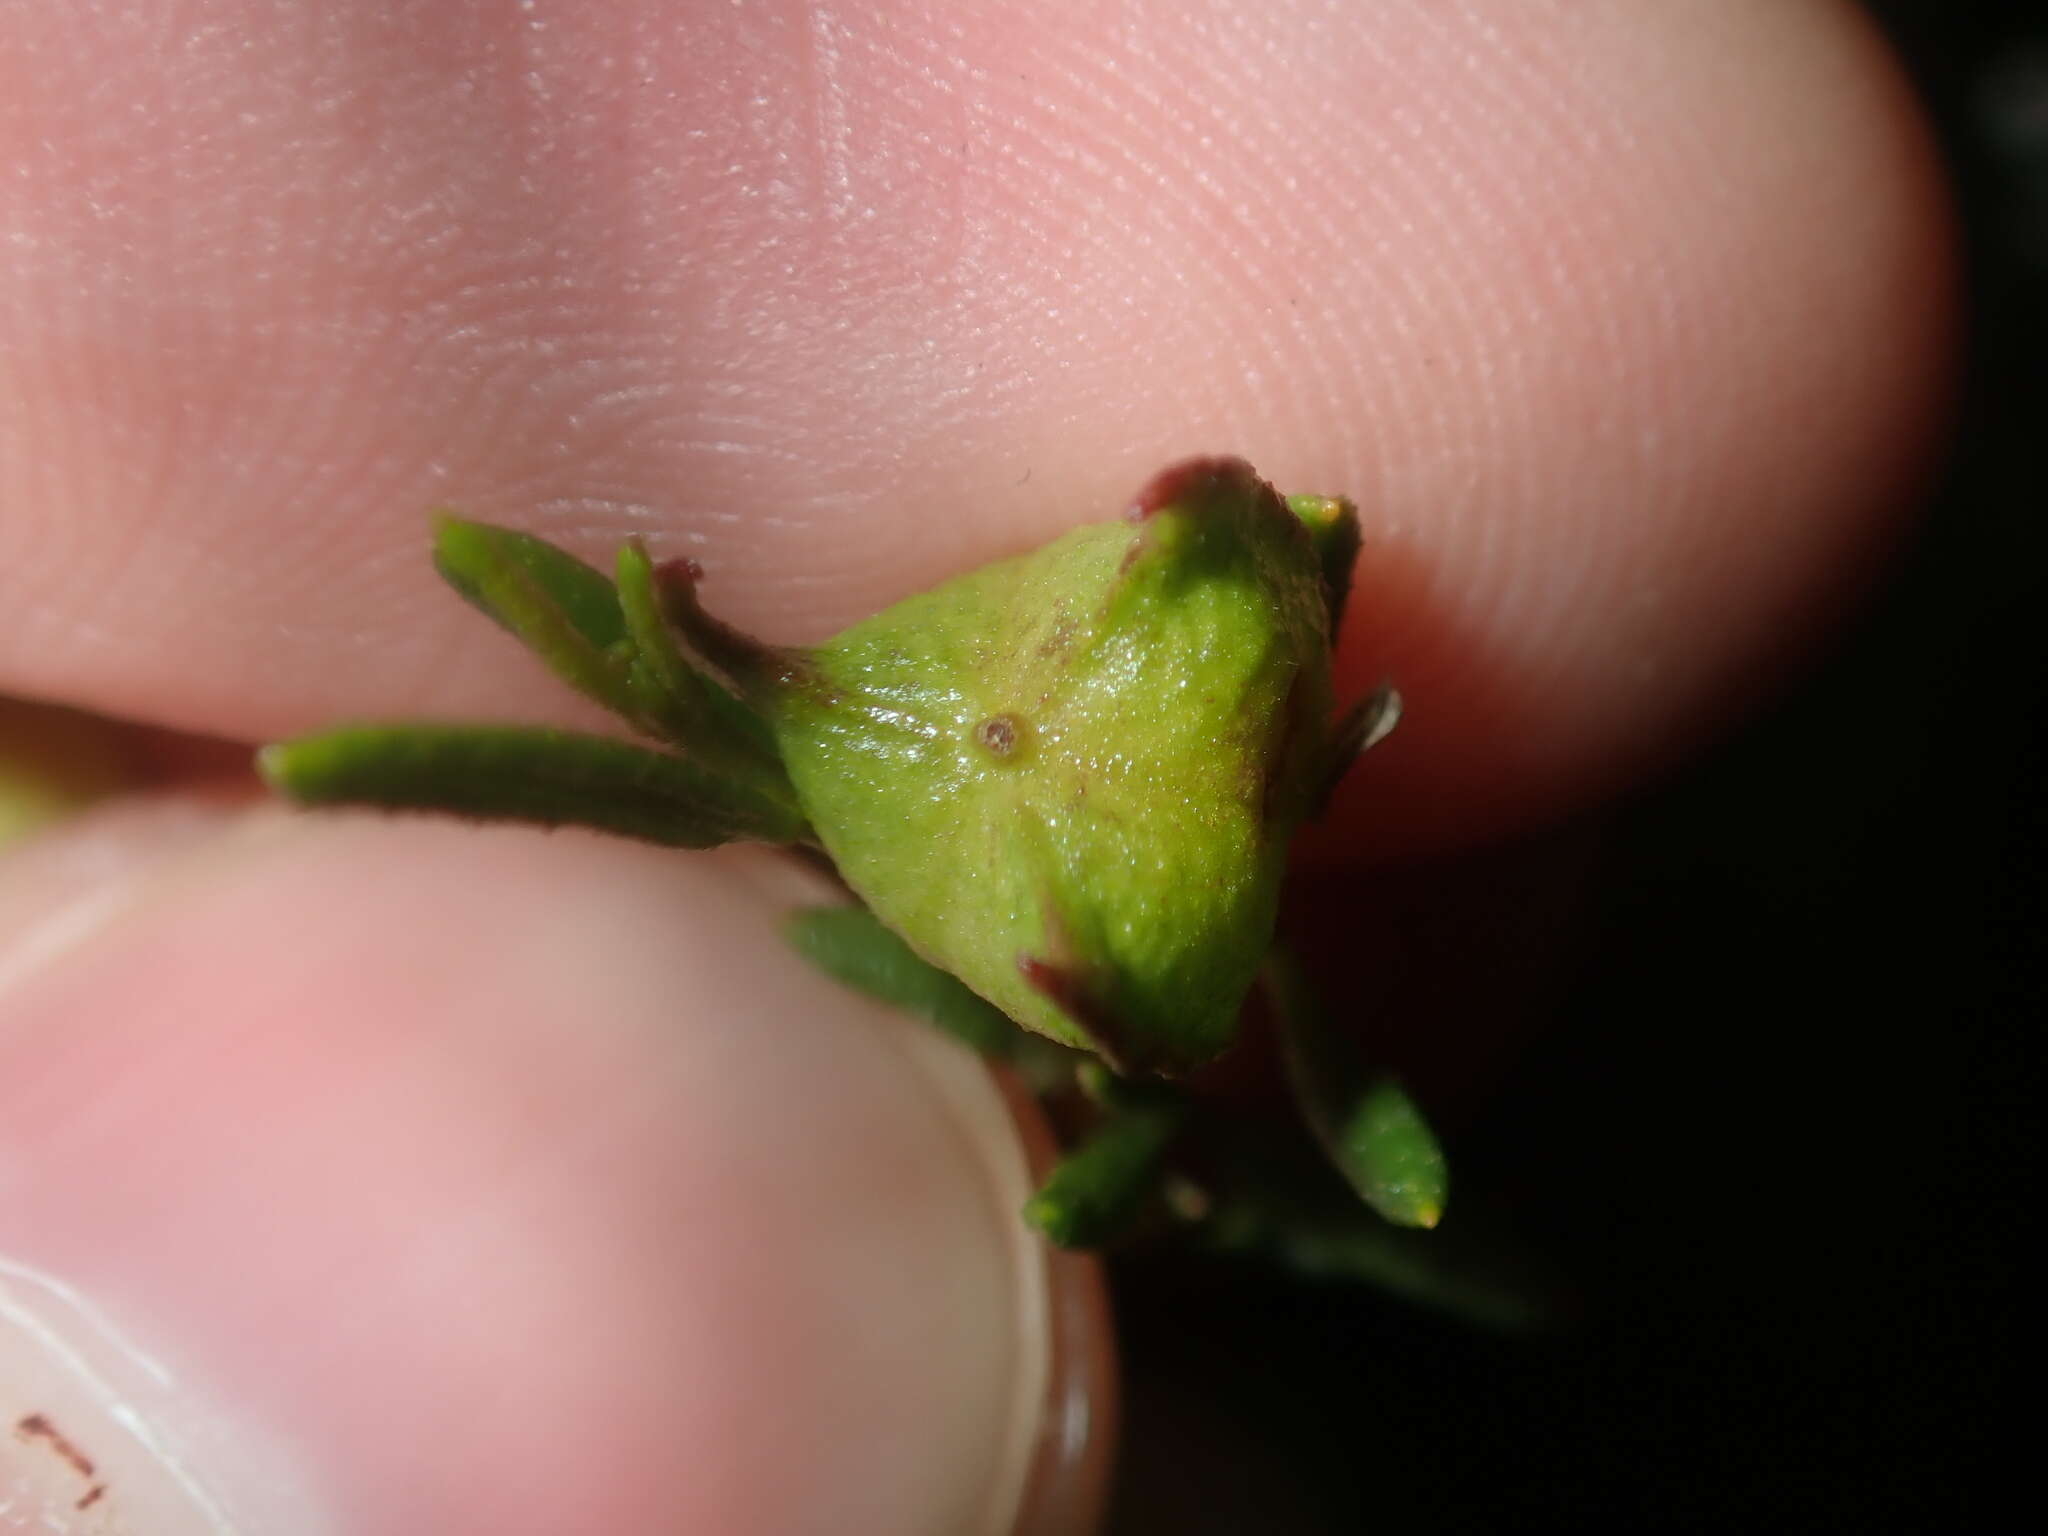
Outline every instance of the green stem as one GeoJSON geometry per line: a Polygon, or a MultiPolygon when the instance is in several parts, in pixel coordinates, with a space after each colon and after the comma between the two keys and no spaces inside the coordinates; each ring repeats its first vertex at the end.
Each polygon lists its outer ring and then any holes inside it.
{"type": "Polygon", "coordinates": [[[633,537],[620,548],[617,563],[617,600],[636,653],[636,676],[643,680],[648,712],[665,737],[704,754],[731,759],[752,774],[770,774],[787,783],[767,721],[707,675],[700,660],[685,653],[663,611],[654,564],[641,541],[633,537]]]}

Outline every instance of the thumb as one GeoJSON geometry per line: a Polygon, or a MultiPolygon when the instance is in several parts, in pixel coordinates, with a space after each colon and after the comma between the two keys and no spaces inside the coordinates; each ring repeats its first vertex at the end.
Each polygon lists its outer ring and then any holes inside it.
{"type": "Polygon", "coordinates": [[[1017,1219],[1031,1172],[1003,1093],[968,1055],[805,972],[779,944],[779,914],[818,893],[806,876],[757,854],[683,858],[592,838],[354,819],[129,811],[30,844],[0,870],[0,1509],[57,1528],[94,1504],[121,1529],[290,1532],[686,1530],[727,1532],[1009,1532],[1030,1500],[1049,1530],[1089,1525],[1108,1375],[1094,1268],[1048,1257],[1017,1219]]]}

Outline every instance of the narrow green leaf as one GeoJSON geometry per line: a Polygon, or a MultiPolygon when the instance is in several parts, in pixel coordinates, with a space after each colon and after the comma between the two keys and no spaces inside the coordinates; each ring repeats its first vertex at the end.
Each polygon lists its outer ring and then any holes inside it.
{"type": "Polygon", "coordinates": [[[863,905],[843,905],[800,909],[788,918],[784,934],[793,947],[816,967],[852,989],[920,1017],[988,1056],[1008,1059],[1033,1038],[948,972],[928,963],[863,905]]]}
{"type": "Polygon", "coordinates": [[[506,622],[490,605],[489,591],[507,565],[520,571],[554,603],[574,629],[595,649],[606,650],[625,637],[628,632],[611,583],[603,573],[545,540],[523,532],[443,514],[436,518],[435,562],[443,577],[466,599],[500,622],[506,622]]]}
{"type": "Polygon", "coordinates": [[[1444,1156],[1422,1113],[1392,1076],[1370,1070],[1354,1040],[1333,1027],[1293,962],[1276,950],[1270,959],[1263,978],[1281,1033],[1288,1078],[1302,1113],[1337,1168],[1375,1212],[1398,1226],[1433,1228],[1441,1218],[1449,1190],[1444,1156]]]}
{"type": "Polygon", "coordinates": [[[1434,1228],[1440,1220],[1447,1192],[1445,1159],[1425,1118],[1401,1084],[1389,1075],[1370,1079],[1334,1132],[1345,1160],[1374,1190],[1373,1207],[1397,1225],[1434,1228]]]}
{"type": "Polygon", "coordinates": [[[602,574],[533,535],[445,516],[437,519],[434,560],[445,580],[467,600],[526,644],[564,682],[630,721],[639,722],[642,702],[631,682],[631,646],[614,587],[602,574]]]}
{"type": "Polygon", "coordinates": [[[1023,1210],[1027,1220],[1055,1244],[1067,1248],[1093,1248],[1125,1234],[1159,1185],[1162,1158],[1186,1114],[1181,1101],[1161,1095],[1130,1100],[1110,1111],[1079,1147],[1061,1160],[1023,1210]]]}
{"type": "Polygon", "coordinates": [[[1407,1301],[1488,1328],[1514,1332],[1549,1325],[1563,1309],[1556,1278],[1501,1234],[1485,1232],[1485,1220],[1461,1222],[1458,1231],[1428,1232],[1391,1226],[1361,1206],[1344,1185],[1329,1177],[1326,1164],[1239,1126],[1225,1136],[1206,1139],[1202,1150],[1208,1178],[1201,1186],[1179,1181],[1169,1188],[1169,1202],[1187,1223],[1187,1235],[1211,1251],[1260,1256],[1311,1279],[1364,1282],[1407,1301]]]}
{"type": "Polygon", "coordinates": [[[630,539],[620,548],[617,565],[617,605],[633,643],[648,687],[650,716],[660,722],[667,736],[708,754],[724,755],[780,782],[792,803],[794,799],[775,747],[771,728],[761,716],[704,673],[701,662],[686,655],[663,611],[654,564],[640,539],[630,539]]]}
{"type": "Polygon", "coordinates": [[[742,839],[781,843],[805,839],[809,829],[795,812],[745,786],[714,776],[686,759],[610,739],[554,729],[498,726],[370,725],[349,727],[265,748],[258,756],[258,768],[271,786],[308,805],[355,804],[394,810],[434,810],[476,819],[582,826],[671,846],[702,848],[742,839]]]}

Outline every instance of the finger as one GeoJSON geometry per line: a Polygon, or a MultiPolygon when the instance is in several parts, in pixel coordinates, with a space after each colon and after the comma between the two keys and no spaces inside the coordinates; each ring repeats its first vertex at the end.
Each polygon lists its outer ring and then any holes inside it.
{"type": "MultiPolygon", "coordinates": [[[[1100,1322],[1076,1329],[1092,1274],[1049,1262],[1016,1215],[1031,1183],[1004,1105],[972,1058],[791,965],[775,934],[776,914],[808,884],[763,861],[676,859],[596,840],[346,820],[253,823],[231,833],[144,818],[42,846],[29,912],[17,908],[0,982],[0,1388],[0,1508],[76,1510],[85,1499],[122,1528],[216,1530],[196,1510],[254,1530],[1008,1531],[1030,1479],[1085,1530],[1073,1462],[1033,1469],[1059,1369],[1101,1347],[1100,1322]],[[139,872],[109,849],[155,850],[139,872]]],[[[1080,1409],[1106,1410],[1100,1363],[1074,1377],[1047,1444],[1090,1445],[1080,1409]]]]}
{"type": "Polygon", "coordinates": [[[361,714],[565,714],[571,706],[433,587],[421,553],[424,506],[448,500],[597,552],[640,527],[704,564],[708,602],[777,639],[813,639],[895,596],[1118,507],[1151,468],[1188,451],[1238,450],[1286,485],[1358,495],[1371,537],[1347,666],[1402,685],[1409,723],[1374,773],[1377,803],[1411,841],[1512,822],[1612,784],[1737,690],[1867,562],[1923,444],[1941,369],[1944,226],[1923,135],[1895,73],[1852,7],[1817,3],[1595,8],[1146,4],[1098,17],[969,4],[936,28],[908,4],[792,20],[749,8],[616,4],[548,18],[485,4],[325,16],[255,0],[202,3],[166,77],[158,8],[39,6],[4,44],[5,221],[21,234],[0,258],[6,483],[0,684],[251,739],[361,714]]]}

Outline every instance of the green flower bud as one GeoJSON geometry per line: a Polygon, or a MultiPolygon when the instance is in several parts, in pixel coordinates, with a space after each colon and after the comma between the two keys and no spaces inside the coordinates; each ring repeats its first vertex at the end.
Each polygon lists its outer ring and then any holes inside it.
{"type": "Polygon", "coordinates": [[[1037,552],[986,567],[902,602],[813,650],[777,650],[731,630],[700,607],[690,562],[654,562],[636,542],[621,552],[616,582],[532,536],[444,517],[435,542],[439,568],[464,596],[534,650],[559,677],[617,713],[656,746],[516,726],[352,726],[264,751],[263,771],[292,797],[599,828],[698,848],[738,838],[820,844],[877,917],[915,952],[1026,1027],[1128,1071],[1182,1072],[1226,1048],[1269,943],[1287,842],[1352,758],[1392,725],[1395,701],[1384,691],[1332,724],[1329,650],[1359,541],[1350,504],[1314,495],[1285,502],[1242,461],[1205,458],[1156,476],[1122,520],[1078,529],[1037,552]]]}
{"type": "Polygon", "coordinates": [[[765,700],[784,767],[816,835],[860,897],[912,947],[1031,1029],[1099,1054],[1121,1070],[1184,1071],[1225,1049],[1269,945],[1287,842],[1341,768],[1339,736],[1330,723],[1333,584],[1323,551],[1355,535],[1348,508],[1314,498],[1293,511],[1241,461],[1201,459],[1157,476],[1121,521],[1077,529],[1042,550],[983,568],[900,603],[810,652],[784,653],[765,700]]]}
{"type": "Polygon", "coordinates": [[[1086,1097],[1093,1125],[1048,1177],[1026,1215],[1055,1241],[1092,1247],[1163,1211],[1235,1244],[1250,1226],[1294,1262],[1336,1267],[1435,1295],[1455,1282],[1347,1228],[1334,1239],[1290,1216],[1288,1195],[1211,1201],[1167,1160],[1200,1118],[1195,1101],[1169,1085],[1117,1085],[1108,1072],[1178,1074],[1231,1044],[1245,995],[1273,954],[1267,977],[1297,1099],[1339,1170],[1389,1222],[1433,1226],[1446,1193],[1442,1154],[1414,1102],[1322,1013],[1271,940],[1288,841],[1354,759],[1394,727],[1400,701],[1384,687],[1331,720],[1331,651],[1360,544],[1354,508],[1337,497],[1280,497],[1239,460],[1203,458],[1157,475],[1125,515],[908,599],[813,650],[777,649],[728,627],[698,603],[699,568],[627,542],[611,578],[533,535],[442,517],[435,563],[459,593],[646,740],[498,724],[355,724],[263,749],[258,766],[278,790],[305,804],[356,804],[552,826],[574,824],[685,848],[747,840],[822,848],[866,905],[795,913],[788,933],[799,951],[846,984],[920,1015],[1010,1065],[1039,1093],[1086,1097]]]}

